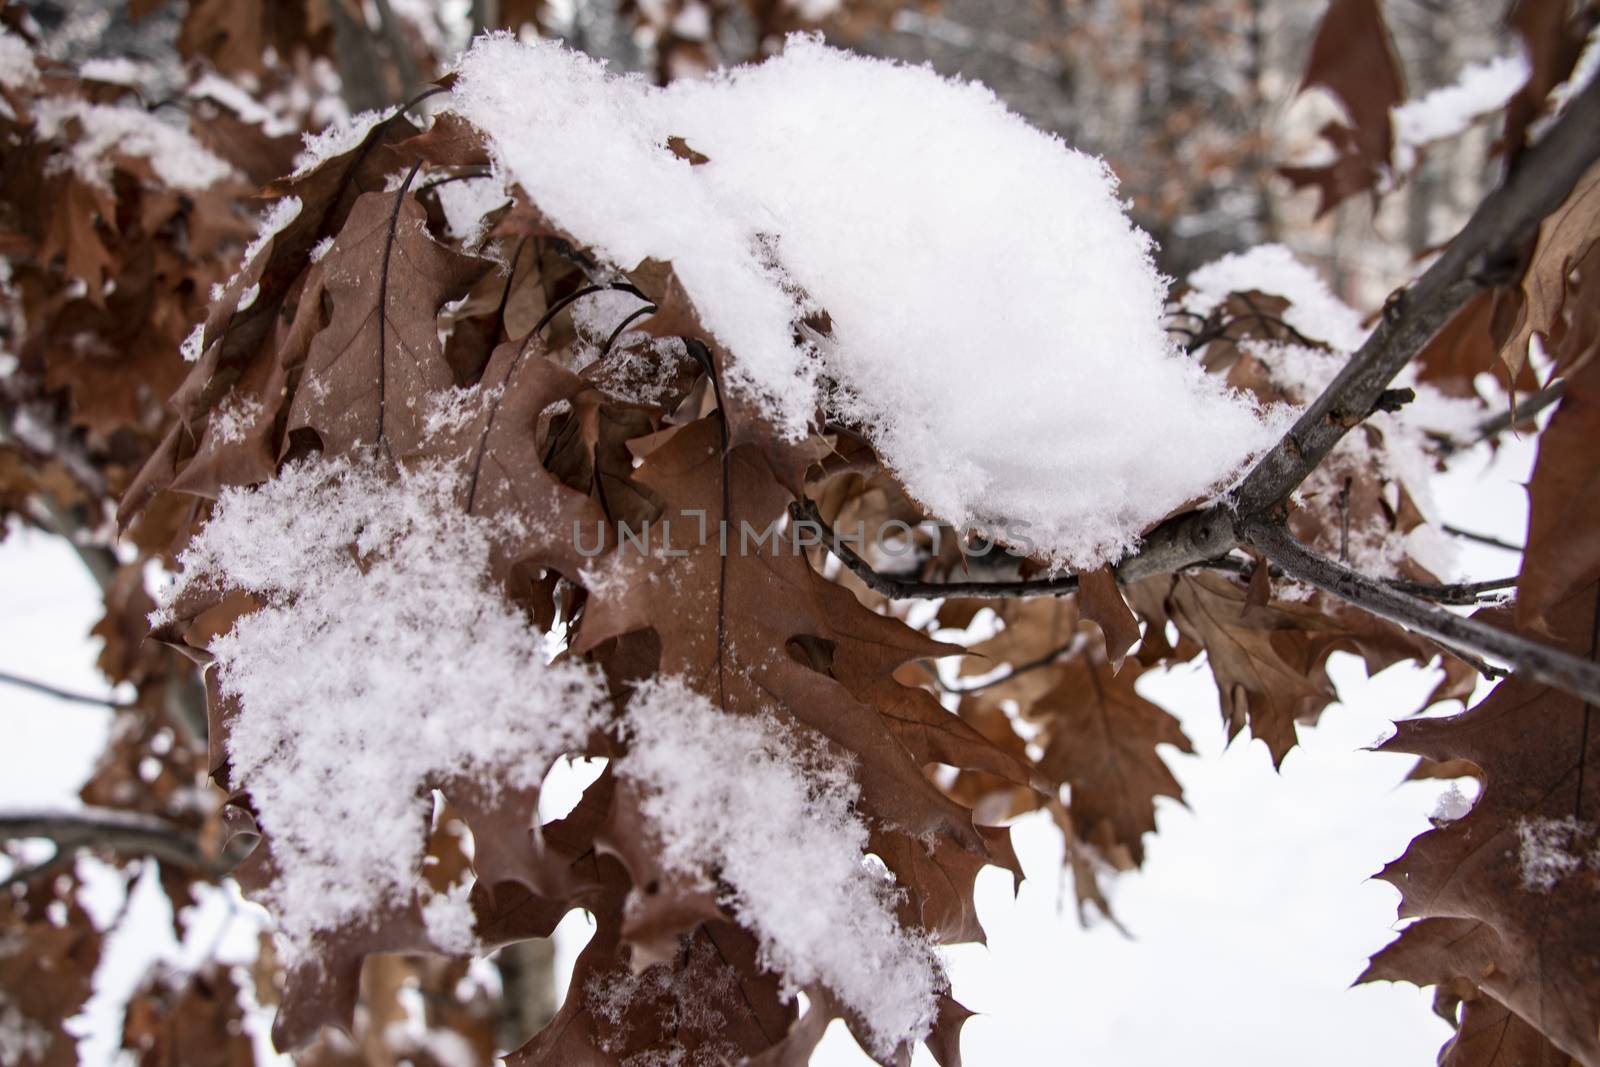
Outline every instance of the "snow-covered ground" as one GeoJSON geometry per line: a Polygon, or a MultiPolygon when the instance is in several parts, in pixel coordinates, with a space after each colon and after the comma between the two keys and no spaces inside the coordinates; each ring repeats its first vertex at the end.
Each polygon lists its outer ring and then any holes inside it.
{"type": "MultiPolygon", "coordinates": [[[[1429,994],[1407,985],[1349,986],[1369,955],[1392,937],[1397,892],[1369,877],[1422,830],[1446,785],[1403,782],[1410,759],[1361,751],[1419,703],[1434,681],[1429,673],[1400,666],[1368,681],[1356,660],[1341,655],[1331,667],[1344,702],[1329,708],[1275,775],[1262,745],[1248,741],[1225,747],[1214,687],[1203,668],[1192,665],[1151,678],[1147,695],[1177,713],[1197,752],[1165,754],[1185,789],[1187,806],[1161,800],[1145,868],[1116,882],[1114,904],[1130,937],[1106,923],[1080,929],[1061,875],[1059,841],[1043,819],[1023,819],[1014,837],[1029,878],[1013,902],[1007,875],[991,869],[979,879],[979,905],[991,945],[957,947],[948,954],[957,997],[980,1014],[968,1024],[963,1048],[971,1064],[1279,1064],[1291,1048],[1297,1064],[1429,1064],[1449,1028],[1431,1013],[1429,994]]],[[[69,549],[56,539],[15,530],[0,546],[0,669],[88,692],[104,692],[88,631],[98,614],[98,593],[69,549]]],[[[150,960],[194,961],[220,939],[226,959],[244,961],[253,951],[259,913],[220,891],[206,900],[184,946],[172,941],[167,904],[149,878],[136,882],[131,905],[105,956],[91,1008],[80,1020],[84,1064],[115,1064],[122,1002],[150,960]]],[[[108,713],[5,687],[0,701],[0,806],[70,805],[105,738],[108,713]]],[[[1508,441],[1495,459],[1481,448],[1433,485],[1441,511],[1458,525],[1516,542],[1523,536],[1530,444],[1508,441]]],[[[119,881],[95,861],[83,861],[89,907],[106,917],[123,903],[119,881]]],[[[1462,547],[1462,574],[1487,579],[1512,572],[1514,556],[1470,543],[1462,547]]],[[[831,1065],[867,1063],[837,1023],[815,1062],[831,1065]]],[[[568,967],[587,935],[585,917],[574,913],[558,932],[558,958],[568,967]]]]}

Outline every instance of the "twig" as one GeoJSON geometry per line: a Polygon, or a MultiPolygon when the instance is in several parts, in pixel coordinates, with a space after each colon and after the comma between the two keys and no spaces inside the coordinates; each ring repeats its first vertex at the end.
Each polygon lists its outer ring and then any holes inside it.
{"type": "Polygon", "coordinates": [[[1420,582],[1402,579],[1383,579],[1383,584],[1394,590],[1438,603],[1456,605],[1470,605],[1479,603],[1486,599],[1483,594],[1513,588],[1519,580],[1515,575],[1503,578],[1470,582],[1446,583],[1436,583],[1420,582]]]}
{"type": "Polygon", "coordinates": [[[111,697],[100,697],[68,690],[46,683],[5,672],[0,672],[0,683],[30,690],[68,702],[117,710],[132,708],[134,704],[117,700],[111,697]]]}
{"type": "Polygon", "coordinates": [[[1526,550],[1521,546],[1504,541],[1489,535],[1466,530],[1447,524],[1442,524],[1441,529],[1447,534],[1477,543],[1519,554],[1526,550]]]}
{"type": "Polygon", "coordinates": [[[201,848],[197,834],[157,816],[103,808],[85,808],[71,811],[23,811],[0,813],[0,841],[35,838],[49,840],[56,846],[58,857],[78,848],[102,848],[133,855],[146,855],[184,868],[218,874],[226,870],[224,863],[201,848]]]}
{"type": "MultiPolygon", "coordinates": [[[[814,501],[804,498],[794,506],[798,517],[816,526],[826,538],[829,550],[871,590],[891,599],[927,599],[968,596],[1012,599],[1033,596],[1060,596],[1075,592],[1079,581],[1077,574],[1064,574],[1046,578],[988,581],[930,581],[879,572],[857,553],[822,516],[814,501]]],[[[1227,556],[1225,550],[1216,557],[1164,567],[1161,562],[1172,552],[1185,551],[1156,545],[1151,551],[1139,553],[1117,569],[1117,580],[1124,584],[1158,573],[1194,568],[1240,573],[1246,565],[1244,561],[1227,556]]]]}
{"type": "Polygon", "coordinates": [[[1353,426],[1360,424],[1396,373],[1483,287],[1509,280],[1522,245],[1534,235],[1543,219],[1559,206],[1600,154],[1600,83],[1599,79],[1582,91],[1539,143],[1524,153],[1505,183],[1487,197],[1441,255],[1413,286],[1391,298],[1375,330],[1321,396],[1308,408],[1290,432],[1260,460],[1231,498],[1238,513],[1251,518],[1265,515],[1280,506],[1353,426]]]}
{"type": "Polygon", "coordinates": [[[1483,421],[1478,425],[1472,438],[1464,441],[1448,437],[1441,439],[1440,450],[1447,456],[1490,440],[1509,429],[1531,421],[1540,413],[1561,399],[1564,392],[1564,381],[1558,379],[1507,410],[1483,421]]]}
{"type": "Polygon", "coordinates": [[[1600,703],[1600,666],[1562,651],[1473,619],[1460,616],[1349,569],[1306,548],[1277,524],[1256,520],[1240,524],[1240,535],[1286,574],[1339,597],[1356,606],[1445,644],[1505,662],[1527,677],[1569,692],[1591,703],[1600,703]]]}
{"type": "Polygon", "coordinates": [[[945,692],[956,694],[968,694],[988,689],[1008,682],[1021,675],[1049,666],[1062,656],[1074,648],[1078,640],[1076,635],[1071,640],[1034,659],[1015,666],[999,676],[968,686],[947,685],[935,677],[935,684],[945,692]]]}

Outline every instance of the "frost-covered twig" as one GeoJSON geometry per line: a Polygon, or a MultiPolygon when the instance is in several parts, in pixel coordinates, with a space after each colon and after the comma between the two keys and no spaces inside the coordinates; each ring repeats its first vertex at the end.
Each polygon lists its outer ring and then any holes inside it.
{"type": "Polygon", "coordinates": [[[1324,590],[1356,606],[1454,648],[1459,647],[1506,663],[1527,677],[1574,694],[1589,702],[1600,703],[1600,665],[1476,620],[1451,613],[1441,607],[1402,592],[1309,550],[1278,524],[1257,520],[1240,524],[1240,536],[1291,577],[1324,590]]]}

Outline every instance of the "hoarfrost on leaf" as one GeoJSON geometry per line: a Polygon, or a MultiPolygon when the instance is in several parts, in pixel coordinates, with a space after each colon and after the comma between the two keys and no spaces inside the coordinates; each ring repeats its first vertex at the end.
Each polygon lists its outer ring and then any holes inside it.
{"type": "Polygon", "coordinates": [[[480,39],[462,60],[449,105],[484,132],[500,167],[551,221],[625,271],[648,259],[670,262],[707,330],[732,354],[724,377],[788,437],[805,434],[819,405],[869,434],[878,452],[922,506],[953,525],[1023,525],[1040,554],[1057,566],[1092,567],[1131,548],[1140,532],[1186,502],[1220,489],[1284,428],[1179,355],[1160,322],[1166,283],[1152,265],[1149,239],[1129,221],[1106,164],[1028,125],[980,85],[945,80],[931,71],[845,54],[808,37],[791,37],[782,55],[756,66],[654,89],[560,46],[501,35],[480,39]],[[1151,465],[1148,441],[1124,432],[1131,421],[1160,428],[1168,460],[1151,465]],[[796,341],[798,322],[825,309],[831,329],[796,341]],[[694,166],[667,147],[674,137],[710,161],[694,166]]]}
{"type": "MultiPolygon", "coordinates": [[[[480,794],[537,788],[551,760],[580,744],[603,719],[604,687],[587,665],[546,663],[544,638],[506,601],[487,576],[493,525],[460,512],[454,503],[459,474],[441,466],[390,475],[376,460],[295,463],[259,489],[224,489],[212,517],[180,559],[184,571],[163,600],[169,606],[192,587],[245,591],[262,605],[209,645],[221,693],[238,707],[226,742],[232,775],[250,794],[278,872],[263,901],[275,912],[290,962],[304,958],[317,936],[409,900],[417,892],[433,789],[469,781],[480,794]],[[350,826],[355,832],[330,835],[329,826],[350,826]]],[[[458,932],[459,924],[434,897],[440,929],[458,932]]]]}
{"type": "Polygon", "coordinates": [[[896,890],[884,871],[865,864],[868,831],[854,809],[858,792],[849,763],[784,728],[776,719],[725,714],[675,677],[656,677],[637,686],[624,719],[629,752],[615,764],[617,773],[640,787],[642,813],[660,839],[662,860],[670,869],[709,881],[715,873],[729,888],[726,903],[760,942],[762,963],[781,975],[791,991],[819,981],[858,1013],[868,1031],[873,1052],[887,1058],[899,1044],[923,1038],[931,1029],[946,982],[934,945],[926,935],[900,926],[894,910],[896,890]]]}

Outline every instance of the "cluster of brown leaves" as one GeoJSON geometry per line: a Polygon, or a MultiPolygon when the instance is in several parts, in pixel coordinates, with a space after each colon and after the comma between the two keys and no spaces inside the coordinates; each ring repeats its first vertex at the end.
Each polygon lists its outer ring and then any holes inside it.
{"type": "MultiPolygon", "coordinates": [[[[173,906],[176,935],[183,936],[198,885],[217,883],[226,830],[205,757],[204,692],[191,661],[146,637],[153,601],[144,582],[151,561],[169,565],[193,519],[191,502],[174,493],[116,536],[116,503],[174,424],[167,400],[190,371],[179,350],[192,327],[205,319],[212,288],[227,281],[258,224],[257,184],[289,170],[300,137],[268,132],[213,100],[185,92],[155,110],[133,87],[84,78],[67,66],[38,57],[35,77],[0,87],[0,253],[6,269],[0,307],[0,521],[19,521],[69,538],[102,588],[105,610],[92,635],[102,641],[99,669],[133,697],[114,707],[108,745],[80,793],[88,806],[151,817],[185,844],[155,868],[173,906]],[[86,132],[80,119],[41,125],[39,115],[92,107],[125,109],[184,130],[234,169],[235,175],[202,189],[173,189],[153,160],[135,150],[110,152],[93,169],[77,166],[86,132]],[[192,852],[193,866],[174,858],[192,852]]],[[[84,1009],[105,933],[81,906],[71,843],[40,864],[37,849],[5,853],[14,872],[0,888],[0,983],[8,1033],[39,1036],[14,1050],[19,1065],[76,1063],[75,1037],[60,1023],[84,1009]]],[[[153,972],[132,1000],[122,1039],[141,1065],[254,1064],[237,984],[252,983],[257,1000],[271,1004],[282,978],[268,953],[253,978],[208,961],[197,971],[153,972]]],[[[464,965],[394,963],[408,973],[368,991],[358,1053],[324,1043],[310,1053],[316,1063],[438,1062],[412,1046],[415,1029],[382,1025],[406,1014],[405,1000],[419,987],[429,1003],[428,1034],[450,1029],[488,1054],[500,1006],[480,989],[466,1002],[455,997],[464,965]]],[[[155,860],[98,849],[129,886],[155,860]]],[[[9,4],[0,9],[6,29],[27,39],[27,21],[9,4]]]]}
{"type": "MultiPolygon", "coordinates": [[[[998,634],[970,649],[1006,672],[946,707],[929,662],[964,650],[906,626],[881,598],[824,577],[821,562],[774,542],[750,554],[720,552],[715,539],[674,554],[620,551],[583,561],[568,531],[653,520],[692,530],[702,514],[763,530],[805,497],[841,525],[920,516],[862,441],[831,433],[787,444],[718,385],[728,354],[701,325],[667,264],[646,264],[626,280],[610,275],[523,199],[495,211],[486,243],[470,250],[449,236],[431,186],[486,158],[473,130],[446,115],[424,132],[397,115],[351,150],[270,189],[303,205],[213,304],[200,362],[173,400],[178,421],[124,502],[126,518],[175,493],[204,500],[226,487],[259,484],[294,457],[382,454],[396,465],[445,460],[472,474],[458,505],[474,516],[524,519],[493,559],[494,577],[535,623],[572,634],[566,655],[588,657],[606,672],[620,705],[631,681],[670,672],[733,714],[773,711],[854,755],[873,847],[905,890],[901,919],[946,943],[979,938],[972,881],[986,863],[1019,870],[1000,822],[1028,810],[1047,808],[1068,837],[1080,900],[1108,911],[1097,877],[1140,863],[1158,797],[1180,794],[1159,746],[1189,749],[1176,721],[1137,689],[1142,673],[1207,655],[1231,735],[1249,727],[1279,762],[1335,695],[1326,670],[1332,652],[1352,651],[1374,671],[1401,660],[1434,661],[1438,647],[1326,598],[1278,600],[1264,568],[1248,583],[1221,575],[1175,574],[1119,590],[1109,571],[1085,576],[1076,595],[1016,602],[947,601],[935,625],[963,630],[982,607],[996,607],[998,634]],[[597,290],[622,283],[649,298],[644,317],[603,345],[561,309],[597,290]],[[484,405],[452,430],[427,432],[425,399],[446,389],[477,387],[484,405]],[[254,413],[222,434],[215,431],[222,411],[254,413]]],[[[665,991],[701,983],[730,1028],[677,1041],[730,1041],[757,1062],[802,1063],[830,1018],[851,1014],[819,985],[802,1019],[758,964],[753,940],[705,889],[684,885],[664,868],[628,783],[605,774],[564,821],[536,826],[537,796],[448,796],[472,831],[477,927],[491,946],[548,934],[571,907],[588,907],[599,925],[563,1009],[512,1058],[515,1063],[615,1062],[657,1046],[682,1014],[671,996],[635,998],[625,1023],[595,1015],[583,992],[592,981],[651,981],[665,991]],[[736,975],[731,985],[702,976],[710,948],[736,975]]],[[[290,1046],[311,1040],[323,1024],[351,1025],[364,958],[378,952],[428,951],[432,944],[414,907],[329,936],[321,966],[290,974],[275,1033],[290,1046]]],[[[196,651],[248,605],[213,591],[184,602],[165,636],[196,651]]],[[[213,769],[247,813],[250,782],[230,780],[221,740],[238,708],[213,702],[213,769]]],[[[952,1000],[928,1042],[943,1061],[953,1058],[964,1013],[952,1000]]],[[[239,871],[248,891],[273,879],[270,839],[239,871]]],[[[1436,699],[1464,696],[1471,673],[1451,660],[1436,699]]],[[[936,579],[963,565],[958,551],[924,557],[920,577],[936,579]]],[[[1307,503],[1299,517],[1312,532],[1335,521],[1328,501],[1307,503]]],[[[1235,350],[1229,368],[1268,399],[1266,380],[1235,350]]],[[[616,756],[626,749],[619,736],[597,736],[584,755],[616,756]]],[[[1395,523],[1372,506],[1343,521],[1395,523]]]]}
{"type": "MultiPolygon", "coordinates": [[[[1022,874],[1002,823],[1028,810],[1048,810],[1065,836],[1080,903],[1110,915],[1100,879],[1140,864],[1160,796],[1181,797],[1163,752],[1190,749],[1174,717],[1140,691],[1144,673],[1207,657],[1230,737],[1247,728],[1281,761],[1335,695],[1326,666],[1336,650],[1360,655],[1370,670],[1440,657],[1438,647],[1321,594],[1284,596],[1264,567],[1157,577],[1120,589],[1108,570],[1084,576],[1076,594],[1024,600],[948,599],[924,631],[908,626],[894,605],[779,542],[744,556],[701,544],[682,554],[579,556],[570,530],[661,521],[692,529],[702,514],[763,530],[806,499],[843,527],[923,517],[862,441],[832,432],[786,444],[718,383],[729,360],[663,263],[616,278],[521,198],[492,213],[486,240],[469,248],[450,235],[434,188],[488,162],[474,130],[446,116],[424,129],[398,114],[304,175],[269,182],[266,198],[298,197],[301,210],[208,302],[248,231],[243,185],[184,197],[162,188],[145,160],[116,158],[107,188],[51,167],[63,147],[35,136],[28,94],[7,90],[0,243],[14,267],[7,414],[49,434],[12,434],[0,449],[0,507],[99,531],[112,498],[144,558],[166,555],[199,525],[221,489],[267,482],[291,458],[383,454],[395,465],[444,460],[472,473],[459,507],[525,533],[497,546],[493,575],[513,604],[604,670],[620,709],[632,681],[671,672],[733,714],[773,712],[854,757],[873,850],[904,888],[899,919],[946,944],[983,939],[971,893],[985,864],[1022,874]],[[595,336],[568,310],[594,289],[627,284],[654,308],[627,332],[595,336]],[[447,432],[426,432],[424,400],[448,388],[474,388],[489,402],[447,432]],[[202,356],[185,378],[178,343],[203,318],[202,356]],[[933,661],[965,651],[961,682],[937,673],[933,661]],[[985,632],[967,648],[934,640],[956,632],[985,632]]],[[[1514,678],[1465,715],[1408,722],[1388,747],[1481,773],[1484,795],[1469,816],[1424,835],[1388,871],[1415,922],[1367,975],[1439,985],[1439,1007],[1460,1028],[1445,1063],[1600,1062],[1595,791],[1589,706],[1514,678]],[[1528,879],[1530,839],[1560,877],[1528,879]]],[[[629,782],[606,773],[566,818],[539,826],[536,795],[452,793],[417,879],[443,890],[471,869],[477,930],[487,949],[547,936],[572,907],[588,908],[598,924],[558,1015],[511,1056],[511,1063],[616,1063],[665,1048],[802,1064],[832,1019],[860,1023],[821,985],[803,1018],[719,898],[666,872],[629,782]],[[596,983],[634,988],[625,1019],[596,1012],[584,992],[596,983]],[[696,990],[723,1026],[712,1033],[687,1025],[681,990],[696,990]]],[[[1540,443],[1519,601],[1491,617],[1593,659],[1600,570],[1592,458],[1600,432],[1595,292],[1600,197],[1593,174],[1542,230],[1506,315],[1484,300],[1465,310],[1424,356],[1428,381],[1468,394],[1472,376],[1537,333],[1567,391],[1540,443]]],[[[268,951],[253,980],[258,998],[279,1008],[274,1036],[315,1063],[431,1062],[426,1033],[450,1030],[487,1061],[498,1007],[481,990],[458,995],[466,963],[441,959],[414,909],[376,916],[326,939],[320,965],[277,974],[268,951]],[[393,1025],[409,985],[428,992],[424,1037],[393,1025]]],[[[85,800],[159,815],[213,842],[253,829],[249,782],[230,777],[225,736],[237,709],[211,695],[209,760],[185,745],[178,707],[192,681],[169,650],[141,641],[150,601],[133,563],[108,572],[104,670],[140,694],[85,800]],[[197,788],[208,774],[230,793],[220,812],[197,788]]],[[[1368,188],[1389,153],[1387,108],[1400,94],[1392,60],[1352,76],[1384,34],[1376,4],[1335,1],[1307,79],[1344,97],[1355,126],[1330,135],[1341,161],[1315,180],[1334,199],[1368,188]]],[[[237,986],[252,977],[210,965],[190,974],[152,973],[129,1013],[123,1042],[147,1064],[251,1062],[239,1030],[237,986]]],[[[71,880],[39,877],[0,897],[0,929],[65,965],[25,1010],[47,1032],[86,997],[101,935],[71,906],[71,880]]],[[[338,39],[327,4],[290,5],[288,21],[195,1],[184,18],[184,50],[228,70],[256,72],[267,43],[318,55],[338,39]]],[[[1328,550],[1349,526],[1405,532],[1421,520],[1376,469],[1350,468],[1344,499],[1304,498],[1289,519],[1300,538],[1328,550]]],[[[1284,340],[1256,293],[1223,309],[1223,331],[1197,356],[1265,401],[1284,397],[1243,339],[1284,340]]],[[[186,602],[162,637],[196,655],[251,604],[219,594],[186,602]]],[[[288,148],[256,130],[212,145],[251,179],[283,173],[288,148]]],[[[941,1064],[957,1062],[965,1009],[947,997],[928,1045],[941,1064]]],[[[123,91],[44,69],[38,92],[105,100],[123,91]]],[[[952,545],[920,557],[916,577],[936,581],[973,565],[952,545]]],[[[274,878],[270,838],[237,871],[248,893],[274,878]]],[[[1467,695],[1472,672],[1451,657],[1432,701],[1467,695]]],[[[167,871],[162,882],[180,904],[203,872],[167,871]]],[[[1535,77],[1559,82],[1568,49],[1549,47],[1535,77]]],[[[36,1062],[71,1062],[71,1044],[53,1036],[36,1062]]],[[[786,5],[756,5],[760,25],[786,28],[786,5]]],[[[1517,23],[1527,34],[1550,5],[1522,2],[1517,23]]],[[[605,733],[583,754],[620,756],[625,742],[605,733]]],[[[538,6],[505,3],[504,18],[539,18],[538,6]]]]}
{"type": "MultiPolygon", "coordinates": [[[[1519,1063],[1600,1063],[1600,946],[1593,941],[1600,918],[1600,878],[1595,827],[1600,824],[1600,761],[1591,706],[1572,696],[1512,676],[1469,712],[1456,718],[1407,722],[1385,747],[1462,767],[1482,780],[1482,796],[1468,815],[1423,835],[1382,874],[1402,891],[1402,915],[1419,919],[1373,961],[1366,977],[1436,984],[1438,1007],[1460,1030],[1440,1059],[1451,1067],[1519,1063]]],[[[1494,623],[1595,660],[1600,616],[1600,538],[1596,535],[1595,452],[1600,440],[1600,336],[1593,321],[1594,295],[1583,296],[1600,243],[1600,171],[1592,171],[1541,229],[1524,284],[1530,329],[1539,333],[1552,360],[1549,377],[1564,387],[1559,407],[1541,434],[1528,490],[1531,510],[1515,604],[1483,614],[1494,623]]]]}
{"type": "MultiPolygon", "coordinates": [[[[1383,748],[1423,756],[1418,773],[1469,773],[1481,779],[1482,795],[1468,814],[1421,836],[1382,875],[1402,892],[1401,916],[1417,919],[1373,961],[1363,980],[1403,980],[1436,985],[1436,1009],[1458,1029],[1439,1057],[1448,1066],[1600,1063],[1600,946],[1593,942],[1600,911],[1596,827],[1600,820],[1600,766],[1590,728],[1593,708],[1576,698],[1513,676],[1464,715],[1407,721],[1383,748]]],[[[1560,386],[1561,404],[1542,433],[1529,487],[1530,515],[1515,603],[1482,611],[1479,618],[1595,660],[1600,561],[1594,455],[1600,440],[1600,318],[1600,170],[1591,170],[1521,253],[1512,281],[1476,296],[1419,356],[1420,379],[1456,395],[1473,396],[1472,376],[1497,366],[1518,391],[1560,386]],[[1550,361],[1539,382],[1527,356],[1535,338],[1550,361]]],[[[1334,2],[1317,43],[1307,83],[1324,85],[1343,99],[1356,126],[1324,133],[1344,154],[1332,166],[1289,174],[1295,181],[1321,187],[1324,210],[1348,195],[1373,187],[1388,159],[1388,108],[1400,99],[1400,83],[1375,2],[1334,2]]],[[[1553,0],[1517,0],[1507,19],[1527,45],[1532,77],[1507,105],[1500,151],[1514,168],[1552,88],[1567,79],[1597,14],[1592,5],[1553,0]]]]}
{"type": "MultiPolygon", "coordinates": [[[[1393,167],[1394,138],[1390,110],[1405,100],[1405,81],[1379,0],[1332,0],[1316,35],[1301,90],[1319,87],[1333,94],[1343,104],[1348,121],[1332,120],[1319,133],[1333,151],[1333,161],[1312,166],[1283,167],[1280,171],[1297,187],[1313,187],[1319,191],[1319,217],[1356,193],[1384,190],[1393,167]]],[[[1544,114],[1550,92],[1571,75],[1588,33],[1600,18],[1600,9],[1591,3],[1566,0],[1515,0],[1505,20],[1525,45],[1532,70],[1529,80],[1507,103],[1500,149],[1508,165],[1514,165],[1526,145],[1529,127],[1544,114]]]]}

